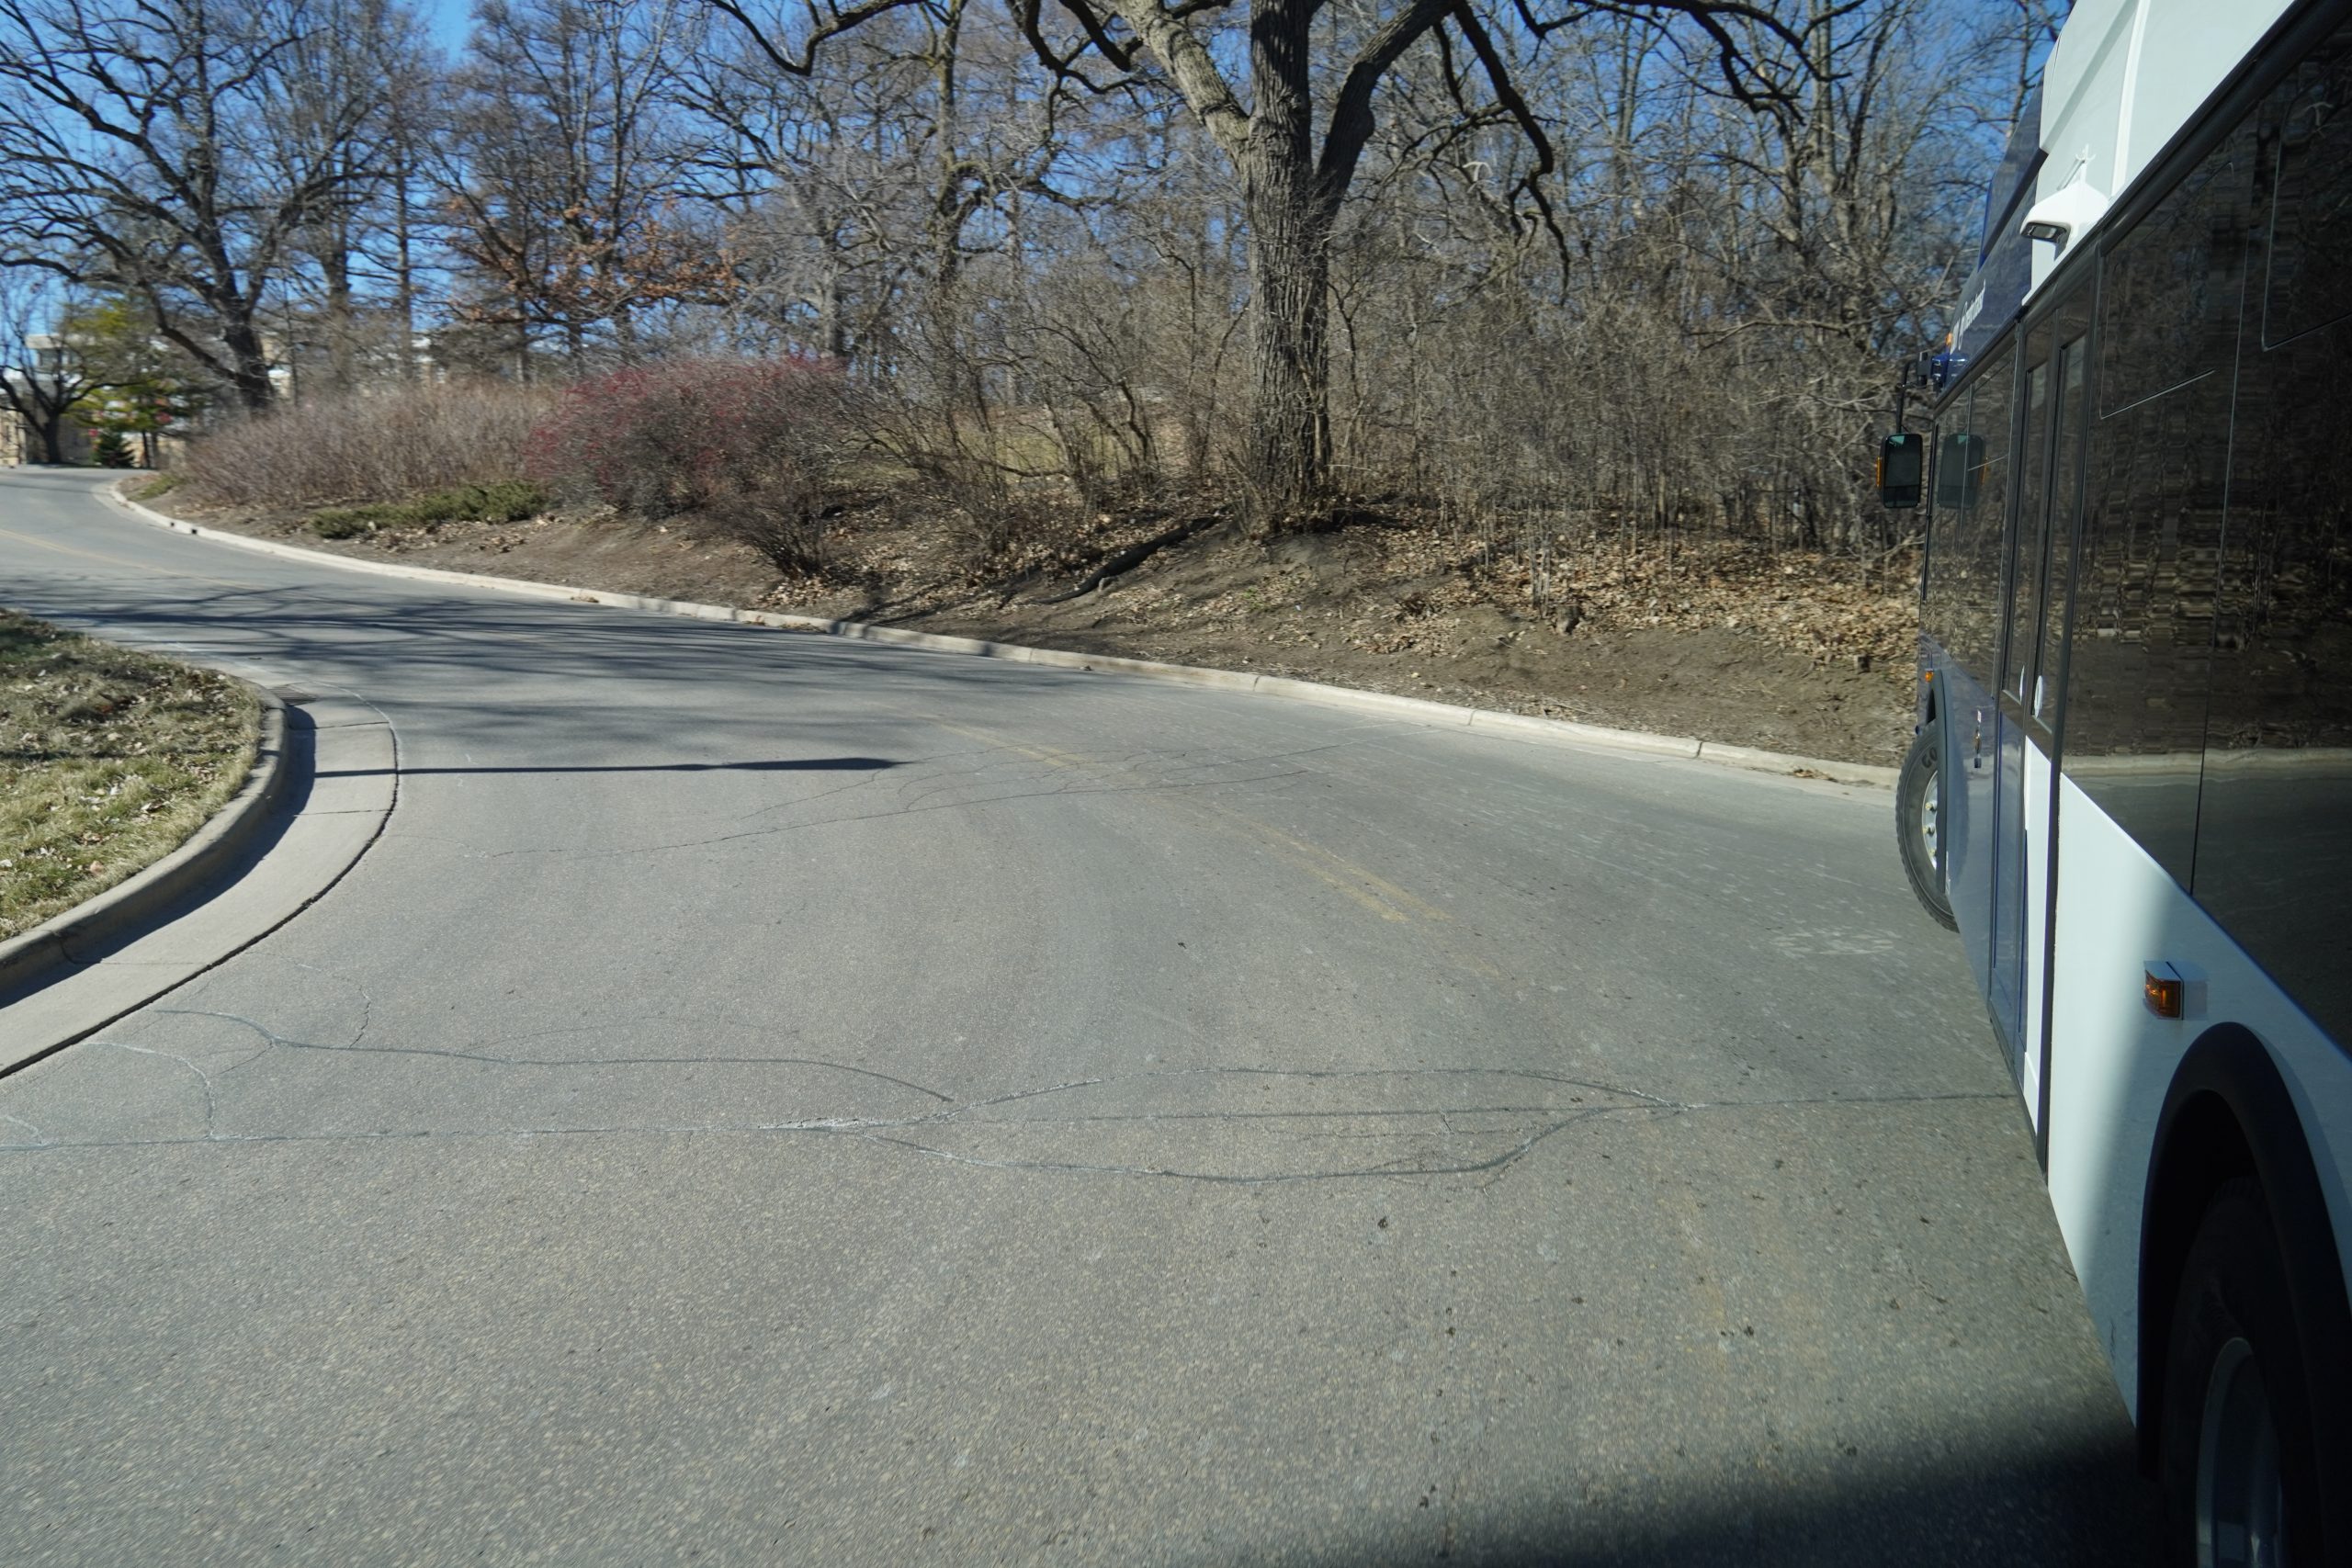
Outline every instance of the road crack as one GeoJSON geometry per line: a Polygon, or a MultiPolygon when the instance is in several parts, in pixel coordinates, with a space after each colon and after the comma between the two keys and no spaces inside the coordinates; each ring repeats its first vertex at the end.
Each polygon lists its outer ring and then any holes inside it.
{"type": "Polygon", "coordinates": [[[1799,1107],[2000,1100],[1995,1093],[1797,1097],[1735,1101],[1686,1100],[1540,1069],[1499,1067],[1320,1068],[1211,1065],[1080,1077],[969,1098],[880,1070],[820,1056],[752,1052],[610,1055],[527,1049],[527,1043],[621,1026],[586,1023],[448,1046],[363,1041],[375,1023],[373,1001],[362,989],[357,1026],[345,1043],[292,1038],[241,1013],[202,1009],[157,1010],[153,1017],[216,1021],[252,1033],[256,1043],[241,1051],[172,1049],[114,1039],[91,1043],[176,1065],[202,1094],[201,1131],[184,1135],[51,1136],[20,1116],[6,1115],[33,1141],[0,1143],[0,1154],[207,1145],[649,1135],[844,1139],[959,1168],[1049,1175],[1140,1178],[1238,1186],[1403,1179],[1498,1179],[1563,1132],[1614,1116],[1672,1117],[1799,1107]],[[413,1077],[382,1102],[387,1122],[413,1116],[420,1125],[267,1126],[273,1103],[336,1106],[338,1113],[368,1117],[363,1096],[316,1093],[318,1082],[273,1074],[248,1094],[230,1091],[230,1076],[270,1055],[320,1065],[359,1058],[465,1065],[513,1073],[602,1074],[573,1088],[529,1078],[487,1093],[480,1078],[413,1077]],[[731,1103],[782,1098],[781,1115],[565,1117],[603,1095],[618,1102],[683,1094],[731,1103]],[[875,1086],[861,1097],[840,1081],[695,1077],[701,1068],[814,1074],[875,1086]],[[855,1103],[882,1089],[933,1102],[896,1111],[855,1103]],[[482,1116],[510,1118],[506,1124],[469,1125],[482,1116]],[[650,1084],[609,1074],[659,1074],[650,1084]]]}

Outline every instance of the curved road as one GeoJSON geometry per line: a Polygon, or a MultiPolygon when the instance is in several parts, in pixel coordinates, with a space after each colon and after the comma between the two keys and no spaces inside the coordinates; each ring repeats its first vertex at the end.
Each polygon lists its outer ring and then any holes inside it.
{"type": "Polygon", "coordinates": [[[1270,700],[379,579],[168,535],[101,506],[90,475],[30,472],[0,481],[0,602],[123,641],[188,649],[311,692],[356,694],[398,733],[398,802],[380,840],[325,897],[266,940],[0,1087],[0,1559],[12,1562],[2139,1562],[2147,1499],[2129,1471],[2129,1438],[1959,953],[1904,888],[1880,793],[1529,744],[1270,700]]]}

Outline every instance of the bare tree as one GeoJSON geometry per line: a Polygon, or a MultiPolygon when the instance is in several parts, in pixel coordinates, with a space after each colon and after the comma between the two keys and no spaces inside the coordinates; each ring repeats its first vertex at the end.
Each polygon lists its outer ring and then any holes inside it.
{"type": "Polygon", "coordinates": [[[673,136],[666,114],[676,60],[697,46],[693,32],[700,15],[669,0],[638,6],[620,0],[484,0],[477,6],[470,60],[458,74],[455,134],[436,162],[450,212],[450,244],[482,288],[460,310],[472,321],[505,326],[515,334],[516,364],[527,371],[530,334],[550,330],[573,366],[602,342],[634,358],[642,312],[679,299],[711,295],[728,281],[724,260],[682,221],[671,201],[690,151],[673,136]]]}
{"type": "MultiPolygon", "coordinates": [[[[1789,90],[1761,73],[1728,24],[1749,21],[1796,45],[1801,36],[1763,5],[1739,0],[1665,0],[1658,4],[1567,5],[1548,15],[1520,0],[1501,23],[1473,0],[1398,0],[1337,17],[1318,31],[1324,0],[1057,0],[1073,31],[1049,36],[1040,0],[1011,0],[1023,34],[1057,79],[1099,94],[1150,83],[1173,88],[1223,153],[1238,188],[1249,228],[1253,435],[1250,470],[1269,506],[1278,511],[1321,505],[1330,487],[1329,260],[1334,228],[1373,132],[1380,88],[1408,51],[1425,42],[1444,51],[1449,78],[1470,114],[1473,78],[1538,152],[1532,175],[1513,194],[1546,222],[1549,206],[1541,181],[1557,164],[1550,134],[1529,109],[1496,34],[1507,27],[1540,39],[1599,11],[1625,15],[1657,27],[1676,17],[1690,18],[1713,41],[1727,91],[1750,103],[1792,107],[1789,90]],[[1318,115],[1317,83],[1329,84],[1329,116],[1318,115]],[[1453,70],[1456,50],[1469,69],[1453,70]]],[[[707,0],[743,27],[779,69],[806,75],[820,47],[831,39],[919,0],[824,0],[796,28],[763,22],[737,0],[707,0]]]]}
{"type": "Polygon", "coordinates": [[[290,39],[284,59],[285,98],[266,125],[266,148],[282,182],[290,186],[307,167],[328,166],[338,172],[337,186],[294,235],[288,291],[303,297],[305,338],[324,352],[328,389],[344,392],[359,383],[362,359],[373,355],[406,367],[414,328],[414,220],[413,206],[417,145],[431,134],[437,118],[433,72],[416,17],[391,0],[315,0],[314,26],[290,39]]]}
{"type": "Polygon", "coordinates": [[[0,266],[29,266],[75,283],[125,292],[144,302],[157,331],[255,409],[274,398],[262,313],[302,235],[340,198],[356,175],[345,152],[380,102],[380,83],[358,78],[309,104],[311,126],[299,156],[273,157],[272,126],[294,98],[288,74],[302,45],[332,22],[323,6],[304,0],[0,0],[0,212],[6,216],[0,266]]]}
{"type": "Polygon", "coordinates": [[[0,273],[0,400],[38,440],[44,463],[65,462],[65,435],[73,412],[107,386],[102,368],[93,365],[69,335],[57,330],[69,313],[66,301],[37,276],[19,269],[0,273]]]}
{"type": "Polygon", "coordinates": [[[1489,531],[1587,525],[1661,539],[1701,520],[1793,545],[1883,551],[1902,540],[1861,503],[1855,461],[1889,391],[1887,360],[1928,333],[1968,264],[1966,194],[2047,40],[2050,0],[1981,0],[1958,14],[1917,0],[797,0],[481,1],[464,56],[442,73],[398,0],[0,0],[0,260],[138,304],[142,342],[174,344],[188,372],[260,407],[282,365],[343,388],[413,370],[411,332],[431,326],[440,362],[526,378],[671,355],[792,352],[842,362],[871,434],[972,514],[1109,507],[1216,478],[1270,518],[1358,515],[1334,501],[1436,511],[1489,531]]]}
{"type": "Polygon", "coordinates": [[[780,73],[739,37],[734,49],[714,48],[680,62],[679,101],[707,130],[690,167],[695,193],[723,216],[741,291],[737,310],[779,344],[870,369],[888,357],[897,319],[910,294],[937,274],[941,215],[932,176],[953,129],[937,110],[936,89],[947,55],[959,45],[945,6],[933,6],[883,19],[834,50],[805,78],[780,73]]]}

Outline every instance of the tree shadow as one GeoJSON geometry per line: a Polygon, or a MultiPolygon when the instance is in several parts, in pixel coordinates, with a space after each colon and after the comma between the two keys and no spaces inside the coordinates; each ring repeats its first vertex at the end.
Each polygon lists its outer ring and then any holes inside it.
{"type": "MultiPolygon", "coordinates": [[[[2113,1431],[2062,1441],[2028,1430],[2005,1446],[1976,1439],[1948,1445],[1932,1433],[1914,1434],[1877,1464],[1865,1456],[1825,1465],[1788,1457],[1802,1474],[1778,1479],[1759,1461],[1748,1481],[1716,1484],[1671,1473],[1671,1460],[1642,1474],[1637,1452],[1600,1460],[1593,1472],[1616,1474],[1598,1494],[1537,1500],[1488,1496],[1465,1508],[1440,1485],[1410,1530],[1386,1529],[1384,1540],[1323,1540],[1217,1552],[1219,1562],[1348,1564],[1351,1568],[1470,1563],[1504,1568],[1688,1568],[1697,1565],[1785,1565],[1789,1568],[1892,1568],[1895,1565],[2040,1563],[2136,1568],[2163,1560],[2161,1494],[2135,1468],[2129,1428],[2119,1419],[2113,1431]],[[1461,1509],[1461,1525],[1448,1523],[1449,1509],[1461,1509]]],[[[1629,1431],[1627,1448],[1660,1453],[1670,1433],[1629,1431]]]]}
{"type": "MultiPolygon", "coordinates": [[[[645,771],[852,772],[899,764],[874,754],[877,739],[910,725],[909,705],[953,712],[967,694],[1031,702],[1101,690],[1102,676],[1003,660],[590,605],[514,599],[480,591],[395,582],[238,587],[131,597],[117,581],[64,574],[26,576],[11,594],[28,608],[119,641],[198,660],[220,659],[291,669],[306,691],[356,691],[394,717],[430,710],[433,739],[450,745],[554,751],[550,761],[534,768],[447,769],[402,766],[401,772],[624,772],[583,759],[633,747],[674,751],[684,723],[701,746],[773,761],[723,764],[641,764],[645,771]],[[797,760],[775,756],[787,741],[843,755],[797,760]]],[[[164,579],[175,591],[196,584],[164,579]]]]}
{"type": "Polygon", "coordinates": [[[897,761],[869,757],[832,757],[827,758],[717,762],[436,767],[433,766],[319,771],[312,776],[325,778],[396,775],[404,777],[438,774],[537,774],[731,772],[876,772],[902,765],[897,761]]]}

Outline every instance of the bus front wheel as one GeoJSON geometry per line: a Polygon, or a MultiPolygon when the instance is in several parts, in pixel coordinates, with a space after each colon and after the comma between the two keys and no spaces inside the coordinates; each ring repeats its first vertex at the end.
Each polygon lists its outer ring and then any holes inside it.
{"type": "Polygon", "coordinates": [[[1958,928],[1946,888],[1941,830],[1940,793],[1941,776],[1938,723],[1932,719],[1922,726],[1900,770],[1896,792],[1896,827],[1903,864],[1913,890],[1930,916],[1950,931],[1958,928]]]}
{"type": "Polygon", "coordinates": [[[2167,1502],[2170,1561],[2182,1568],[2259,1568],[2323,1561],[2316,1539],[2318,1470],[2306,1399],[2306,1381],[2286,1270],[2279,1258],[2270,1214],[2256,1181],[2241,1178],[2222,1186],[2208,1206],[2185,1263],[2166,1359],[2161,1435],[2161,1475],[2167,1502]]]}

